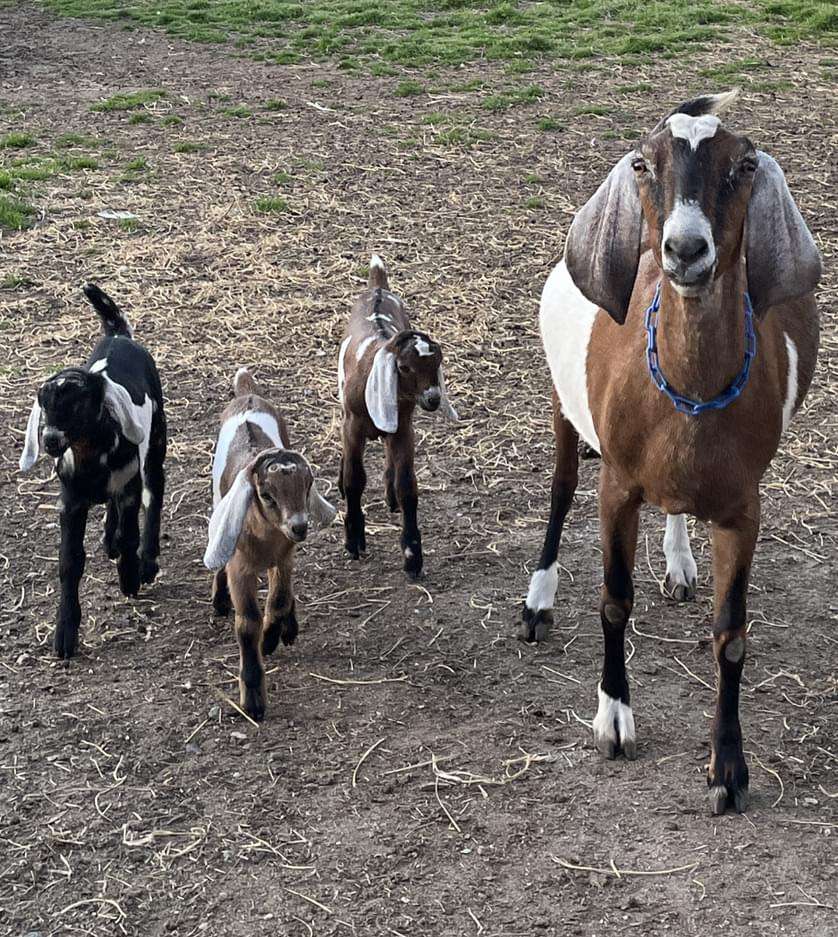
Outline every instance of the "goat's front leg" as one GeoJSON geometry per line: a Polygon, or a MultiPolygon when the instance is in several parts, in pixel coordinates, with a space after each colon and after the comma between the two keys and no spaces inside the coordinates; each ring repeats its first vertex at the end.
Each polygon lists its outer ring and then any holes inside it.
{"type": "Polygon", "coordinates": [[[261,642],[262,621],[257,599],[258,575],[239,561],[238,556],[234,555],[227,568],[229,586],[235,610],[235,631],[240,653],[240,668],[239,679],[241,708],[256,722],[264,719],[266,707],[266,696],[264,670],[260,646],[261,642]]]}
{"type": "Polygon", "coordinates": [[[141,582],[140,563],[138,552],[140,540],[139,515],[142,486],[139,474],[136,474],[116,496],[118,512],[118,525],[116,535],[116,548],[119,554],[117,564],[120,589],[125,596],[134,597],[138,594],[141,582]]]}
{"type": "Polygon", "coordinates": [[[564,522],[573,499],[578,479],[578,435],[572,425],[563,417],[557,395],[554,389],[553,394],[553,422],[555,437],[555,456],[549,521],[538,566],[532,575],[518,634],[519,639],[529,643],[546,641],[553,621],[552,609],[558,584],[557,558],[564,522]]]}
{"type": "Polygon", "coordinates": [[[79,584],[84,571],[86,558],[84,540],[89,507],[88,502],[77,500],[62,488],[60,522],[61,537],[59,555],[60,601],[54,638],[54,649],[57,656],[63,659],[70,659],[76,653],[81,614],[79,598],[79,584]]]}
{"type": "Polygon", "coordinates": [[[725,523],[712,524],[714,596],[713,646],[717,672],[717,699],[711,737],[711,755],[708,774],[711,805],[714,814],[722,814],[728,805],[741,813],[747,808],[749,775],[743,752],[739,712],[739,692],[746,647],[746,599],[751,565],[759,528],[760,505],[758,495],[754,495],[737,517],[725,523]]]}
{"type": "Polygon", "coordinates": [[[106,509],[102,542],[103,548],[106,555],[109,559],[114,560],[118,558],[119,554],[117,543],[118,517],[119,518],[118,506],[115,498],[111,498],[107,504],[106,509]]]}
{"type": "Polygon", "coordinates": [[[140,554],[141,560],[141,579],[144,584],[152,583],[159,572],[161,514],[165,487],[165,477],[161,452],[158,445],[150,450],[146,462],[146,476],[142,495],[145,512],[145,521],[140,554]]]}
{"type": "Polygon", "coordinates": [[[346,500],[345,527],[346,538],[345,545],[347,552],[357,560],[366,549],[364,516],[361,501],[366,483],[366,476],[363,459],[366,440],[360,423],[351,416],[346,416],[343,426],[343,452],[341,462],[341,481],[340,488],[346,500]]]}
{"type": "Polygon", "coordinates": [[[227,617],[231,609],[231,599],[228,582],[226,566],[214,572],[211,597],[213,608],[213,614],[219,617],[227,617]]]}
{"type": "Polygon", "coordinates": [[[695,598],[697,578],[697,566],[691,550],[686,518],[685,514],[668,515],[666,519],[666,527],[663,545],[667,566],[664,587],[666,594],[677,602],[689,601],[695,598]]]}
{"type": "Polygon", "coordinates": [[[262,654],[271,654],[277,648],[280,639],[287,646],[294,643],[298,634],[298,624],[295,612],[295,600],[292,584],[293,560],[290,555],[282,564],[269,570],[269,586],[264,618],[264,628],[262,638],[262,654]]]}
{"type": "Polygon", "coordinates": [[[415,442],[412,426],[409,422],[404,429],[400,426],[396,434],[385,438],[388,464],[392,466],[394,477],[396,498],[402,513],[402,525],[401,546],[404,558],[404,572],[412,579],[420,578],[423,567],[423,559],[421,535],[418,525],[418,489],[414,467],[415,442]]]}
{"type": "Polygon", "coordinates": [[[593,724],[595,744],[602,755],[612,759],[621,748],[627,759],[636,758],[636,736],[625,664],[624,643],[625,628],[632,610],[634,593],[632,578],[638,531],[639,511],[642,499],[639,491],[626,486],[619,476],[604,463],[600,475],[599,499],[604,578],[601,593],[600,612],[604,641],[604,656],[601,680],[598,689],[598,709],[593,724]]]}

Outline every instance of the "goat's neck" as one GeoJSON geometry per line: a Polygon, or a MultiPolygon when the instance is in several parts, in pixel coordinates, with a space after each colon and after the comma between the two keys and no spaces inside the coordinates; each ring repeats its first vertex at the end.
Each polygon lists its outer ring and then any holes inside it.
{"type": "Polygon", "coordinates": [[[682,395],[702,401],[711,399],[723,392],[734,380],[743,366],[745,350],[744,300],[745,278],[741,265],[737,264],[715,280],[710,290],[698,297],[681,297],[665,278],[662,283],[660,308],[657,318],[657,337],[660,368],[671,386],[682,395]]]}

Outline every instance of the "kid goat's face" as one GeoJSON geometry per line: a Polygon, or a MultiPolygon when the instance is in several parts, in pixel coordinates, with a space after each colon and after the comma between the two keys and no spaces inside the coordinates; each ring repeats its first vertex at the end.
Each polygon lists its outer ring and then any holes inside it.
{"type": "Polygon", "coordinates": [[[282,452],[257,465],[255,473],[255,488],[259,508],[269,522],[280,529],[289,540],[295,543],[305,540],[308,530],[308,500],[313,482],[313,475],[306,460],[296,453],[282,452]]]}
{"type": "Polygon", "coordinates": [[[413,332],[397,345],[396,354],[399,382],[399,395],[406,398],[415,398],[422,409],[433,412],[438,409],[441,399],[441,391],[439,385],[439,371],[442,361],[442,353],[440,347],[427,336],[422,333],[413,332]]]}
{"type": "Polygon", "coordinates": [[[87,437],[99,419],[103,405],[104,389],[102,380],[79,369],[65,369],[47,380],[38,393],[38,401],[42,411],[42,441],[44,450],[52,457],[58,458],[73,444],[87,437]]]}

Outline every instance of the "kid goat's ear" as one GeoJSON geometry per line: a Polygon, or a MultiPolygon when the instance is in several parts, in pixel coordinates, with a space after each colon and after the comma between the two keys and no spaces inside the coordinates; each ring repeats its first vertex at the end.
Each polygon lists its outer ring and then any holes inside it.
{"type": "Polygon", "coordinates": [[[39,456],[39,437],[41,409],[36,397],[28,419],[24,448],[19,461],[19,469],[25,473],[33,467],[39,456]]]}
{"type": "Polygon", "coordinates": [[[337,513],[337,509],[319,493],[316,482],[313,482],[310,489],[308,500],[308,513],[313,523],[316,528],[323,528],[329,526],[335,518],[337,513]]]}
{"type": "Polygon", "coordinates": [[[115,383],[104,373],[102,374],[105,384],[104,403],[111,415],[119,424],[125,437],[133,444],[138,445],[146,438],[147,428],[143,425],[142,420],[146,408],[151,409],[151,403],[148,399],[142,407],[134,404],[127,390],[121,384],[115,383]]]}
{"type": "Polygon", "coordinates": [[[438,372],[438,385],[440,392],[440,411],[444,418],[453,422],[460,420],[458,414],[451,402],[447,392],[442,366],[440,365],[438,372]]]}
{"type": "Polygon", "coordinates": [[[370,417],[378,430],[384,433],[395,433],[398,427],[398,376],[396,355],[382,347],[375,355],[365,390],[365,401],[370,417]]]}
{"type": "Polygon", "coordinates": [[[208,543],[204,557],[204,565],[211,570],[222,569],[233,556],[254,492],[250,479],[251,466],[246,466],[237,475],[232,485],[226,494],[218,503],[214,509],[209,522],[208,543]]]}

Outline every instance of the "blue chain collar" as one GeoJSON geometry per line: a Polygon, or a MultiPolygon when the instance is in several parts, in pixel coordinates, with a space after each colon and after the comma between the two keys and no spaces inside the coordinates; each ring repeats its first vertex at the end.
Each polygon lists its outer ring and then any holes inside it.
{"type": "Polygon", "coordinates": [[[659,367],[657,340],[657,314],[660,308],[661,284],[658,282],[653,300],[645,313],[645,323],[647,335],[647,362],[650,375],[655,384],[672,402],[678,411],[695,417],[708,410],[722,410],[739,397],[748,380],[751,364],[756,354],[756,338],[753,321],[753,308],[748,292],[744,292],[745,326],[745,352],[743,367],[732,383],[720,394],[708,401],[696,401],[680,394],[672,388],[659,367]]]}

